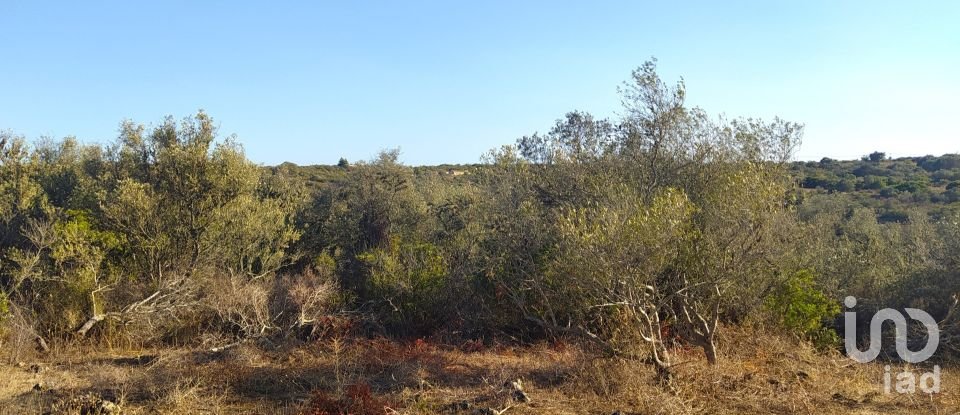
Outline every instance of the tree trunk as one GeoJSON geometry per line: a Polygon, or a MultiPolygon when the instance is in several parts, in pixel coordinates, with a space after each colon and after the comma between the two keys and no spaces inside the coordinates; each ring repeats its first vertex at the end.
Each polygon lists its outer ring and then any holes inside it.
{"type": "Polygon", "coordinates": [[[44,338],[38,335],[35,339],[38,348],[41,352],[46,353],[50,351],[48,344],[44,338]]]}
{"type": "Polygon", "coordinates": [[[81,336],[81,337],[86,335],[91,329],[99,323],[108,318],[112,318],[118,320],[122,317],[122,314],[117,312],[108,312],[110,313],[98,314],[94,315],[87,320],[75,333],[81,336]]]}
{"type": "Polygon", "coordinates": [[[76,332],[79,336],[85,336],[89,330],[93,328],[96,324],[100,322],[106,318],[106,315],[102,314],[97,314],[99,315],[94,315],[83,324],[76,332]]]}
{"type": "Polygon", "coordinates": [[[706,357],[708,364],[712,366],[717,364],[717,355],[715,343],[711,335],[710,338],[706,339],[705,343],[703,347],[706,357]]]}
{"type": "Polygon", "coordinates": [[[706,358],[709,365],[716,365],[718,359],[716,345],[714,339],[714,331],[711,331],[705,334],[701,333],[692,333],[690,339],[691,343],[703,349],[706,358]]]}

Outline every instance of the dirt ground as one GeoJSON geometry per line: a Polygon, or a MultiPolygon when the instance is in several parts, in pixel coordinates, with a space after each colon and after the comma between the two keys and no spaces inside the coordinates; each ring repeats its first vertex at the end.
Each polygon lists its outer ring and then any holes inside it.
{"type": "MultiPolygon", "coordinates": [[[[0,414],[84,413],[165,414],[338,414],[622,414],[839,414],[960,414],[960,370],[942,367],[941,394],[884,394],[883,364],[857,364],[835,352],[817,353],[802,342],[745,332],[727,333],[721,341],[721,361],[710,368],[696,349],[675,349],[675,379],[670,387],[658,385],[652,368],[642,362],[592,358],[565,342],[522,347],[493,346],[475,342],[452,345],[421,340],[406,342],[377,339],[339,339],[287,345],[245,344],[217,353],[204,349],[102,350],[67,349],[26,361],[0,363],[0,414]]],[[[896,373],[905,369],[898,364],[891,369],[896,373]]],[[[918,373],[927,368],[911,368],[918,373]]]]}

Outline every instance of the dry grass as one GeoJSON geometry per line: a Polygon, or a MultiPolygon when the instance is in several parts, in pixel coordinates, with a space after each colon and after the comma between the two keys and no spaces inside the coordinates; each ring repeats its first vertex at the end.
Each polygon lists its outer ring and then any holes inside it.
{"type": "Polygon", "coordinates": [[[721,341],[722,360],[716,367],[707,366],[699,352],[688,349],[674,350],[678,362],[673,390],[657,386],[652,369],[641,362],[591,358],[577,348],[563,343],[518,348],[505,346],[481,347],[477,344],[441,345],[428,341],[406,342],[344,338],[291,346],[258,347],[247,343],[220,353],[181,349],[99,352],[77,349],[60,351],[41,361],[0,365],[0,413],[81,413],[80,402],[101,399],[119,404],[124,413],[230,414],[234,413],[291,414],[355,413],[452,414],[488,413],[485,408],[500,410],[510,407],[506,414],[647,414],[889,413],[952,414],[960,409],[960,383],[956,369],[943,368],[943,392],[935,396],[883,394],[883,366],[856,364],[837,353],[819,354],[801,342],[743,330],[727,330],[721,341]],[[515,402],[509,382],[520,379],[530,403],[515,402]],[[32,390],[40,382],[42,390],[32,390]]]}

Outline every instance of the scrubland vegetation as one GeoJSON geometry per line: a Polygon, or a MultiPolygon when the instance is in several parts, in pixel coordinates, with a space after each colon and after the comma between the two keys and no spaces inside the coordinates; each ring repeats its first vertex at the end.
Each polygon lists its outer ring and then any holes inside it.
{"type": "Polygon", "coordinates": [[[621,89],[624,106],[618,119],[598,119],[584,112],[570,112],[549,129],[488,153],[478,165],[415,167],[401,165],[398,151],[385,151],[373,160],[329,166],[259,166],[248,160],[235,138],[219,136],[213,120],[203,112],[179,121],[169,118],[151,127],[124,121],[116,143],[88,146],[71,139],[29,141],[8,133],[0,136],[0,345],[2,349],[0,405],[14,412],[236,413],[701,413],[886,412],[949,413],[960,406],[952,362],[960,351],[960,326],[955,312],[960,252],[960,155],[889,160],[877,152],[860,161],[790,162],[802,136],[802,125],[782,120],[724,119],[685,105],[685,85],[663,81],[651,61],[635,70],[621,89]],[[882,365],[901,366],[888,340],[880,363],[860,365],[842,356],[841,299],[855,295],[864,336],[872,311],[887,307],[924,309],[941,323],[941,344],[933,362],[944,366],[944,391],[934,396],[882,395],[882,365]]]}

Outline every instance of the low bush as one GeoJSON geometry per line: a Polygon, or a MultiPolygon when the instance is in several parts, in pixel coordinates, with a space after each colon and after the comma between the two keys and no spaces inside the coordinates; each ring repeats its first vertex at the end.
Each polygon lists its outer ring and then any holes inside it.
{"type": "Polygon", "coordinates": [[[766,304],[768,309],[781,325],[791,332],[800,337],[809,340],[819,347],[828,348],[837,346],[840,342],[839,336],[829,325],[841,312],[839,303],[829,298],[818,289],[813,272],[809,270],[801,270],[792,275],[768,297],[766,304]]]}
{"type": "Polygon", "coordinates": [[[445,317],[442,307],[444,303],[443,293],[447,278],[447,267],[443,254],[437,246],[423,242],[409,242],[395,237],[388,247],[370,250],[358,257],[369,269],[370,298],[374,303],[377,316],[391,332],[409,335],[421,334],[431,329],[440,327],[445,317]]]}
{"type": "Polygon", "coordinates": [[[340,396],[335,396],[323,391],[315,391],[308,404],[308,409],[303,415],[378,415],[386,413],[387,408],[391,408],[391,403],[384,398],[376,396],[368,383],[349,384],[340,396]]]}

